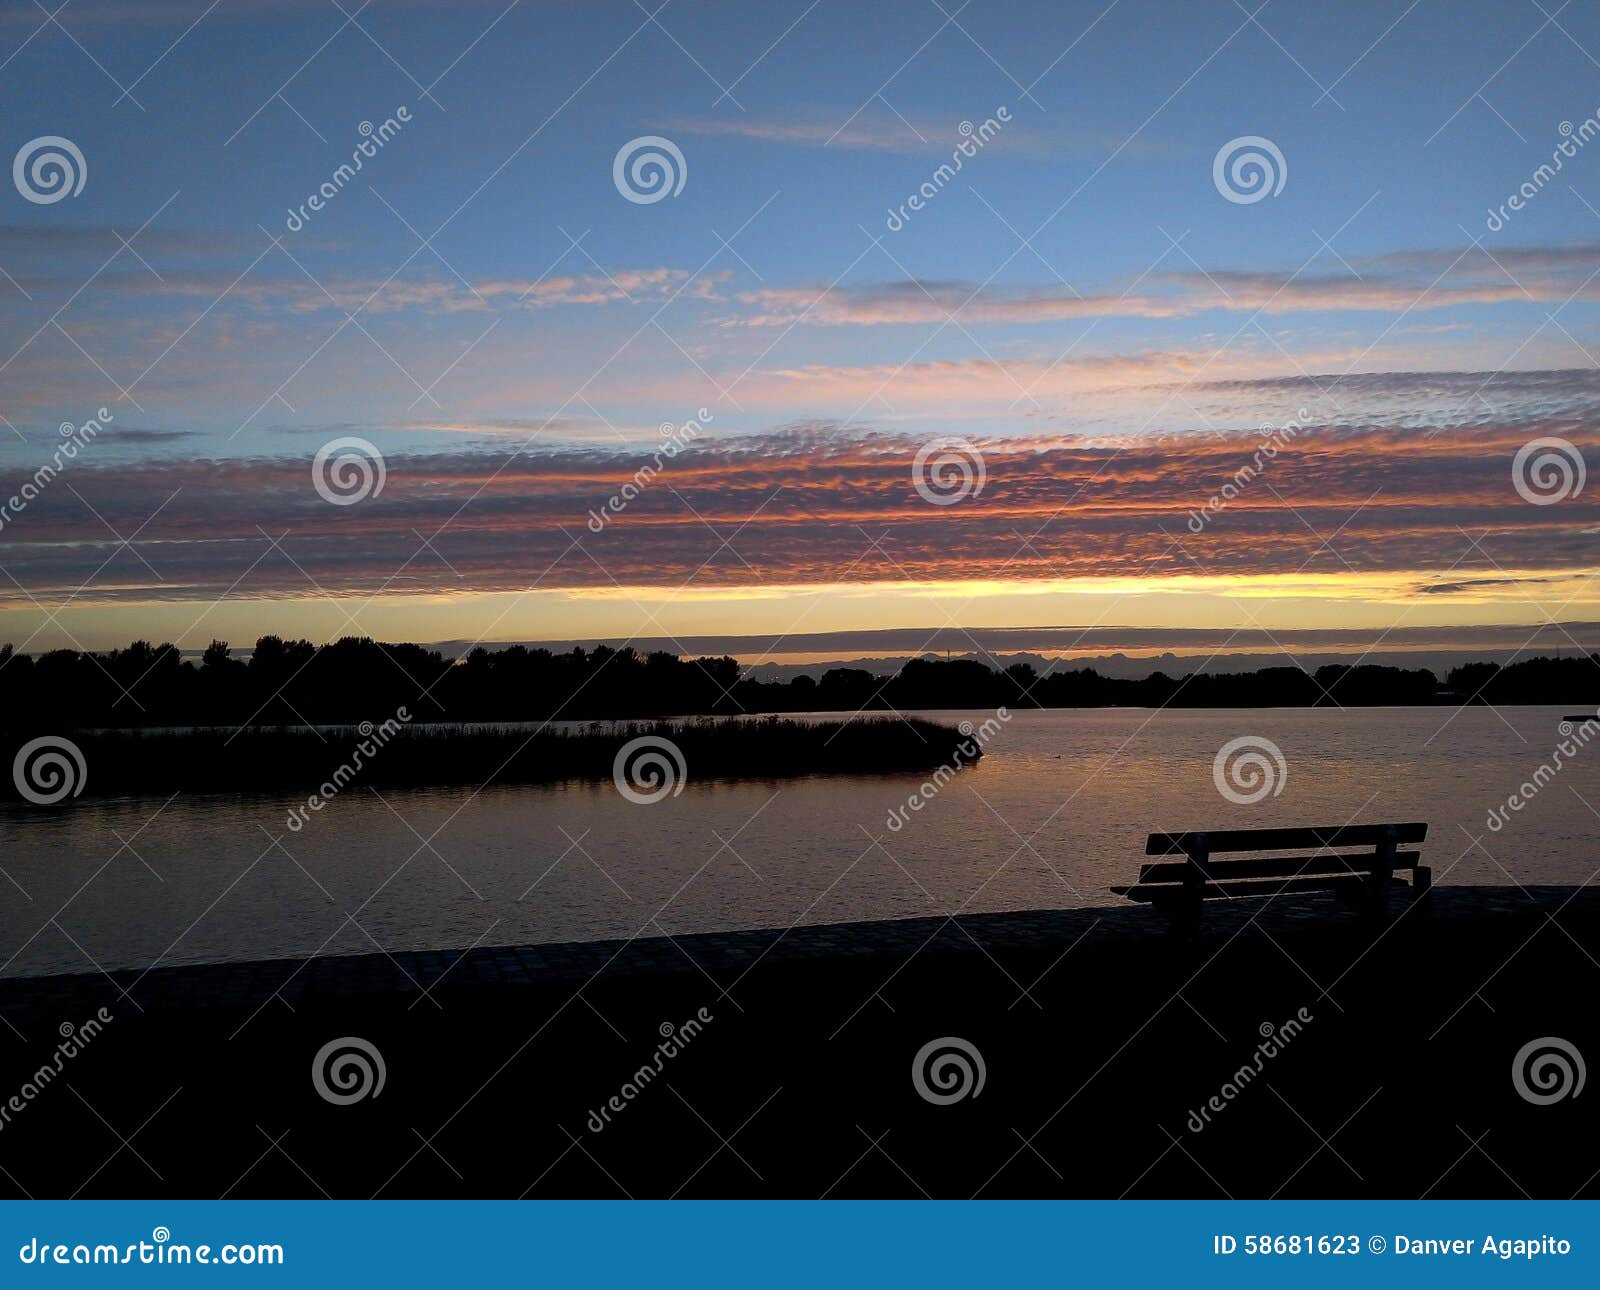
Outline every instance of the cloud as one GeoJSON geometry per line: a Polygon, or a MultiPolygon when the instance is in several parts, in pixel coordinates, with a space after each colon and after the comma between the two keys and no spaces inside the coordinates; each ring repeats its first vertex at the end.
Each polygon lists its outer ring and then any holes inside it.
{"type": "Polygon", "coordinates": [[[35,256],[96,258],[102,260],[124,249],[124,240],[130,241],[141,255],[197,256],[259,249],[260,238],[250,239],[223,230],[149,227],[140,232],[136,226],[29,224],[0,223],[0,259],[7,263],[35,256]]]}
{"type": "Polygon", "coordinates": [[[704,136],[741,138],[766,143],[915,154],[936,151],[943,145],[937,142],[955,133],[956,122],[924,123],[919,127],[904,121],[858,116],[845,123],[755,121],[746,119],[673,118],[661,122],[655,127],[665,132],[704,136]]]}
{"type": "MultiPolygon", "coordinates": [[[[764,144],[905,155],[948,156],[966,135],[961,125],[978,126],[994,118],[1003,104],[992,103],[964,114],[935,120],[871,114],[842,107],[830,120],[753,120],[746,117],[714,118],[677,117],[658,120],[652,127],[665,134],[742,139],[764,144]]],[[[1131,140],[1114,132],[1083,129],[1043,130],[1036,127],[1002,123],[1002,127],[988,138],[984,151],[1043,158],[1092,157],[1098,161],[1114,148],[1128,155],[1173,156],[1180,150],[1143,138],[1131,140]]]]}
{"type": "Polygon", "coordinates": [[[1472,305],[1600,300],[1600,284],[1573,286],[1561,280],[1435,285],[1334,276],[1295,279],[1280,273],[1221,272],[1171,275],[1164,279],[1176,289],[1166,294],[1084,294],[1063,288],[993,288],[975,284],[910,281],[837,288],[773,287],[737,293],[737,301],[757,307],[755,313],[727,318],[729,324],[749,326],[861,326],[935,324],[951,320],[966,324],[1024,325],[1101,318],[1177,319],[1211,311],[1259,312],[1271,315],[1301,312],[1400,312],[1472,305]]]}
{"type": "MultiPolygon", "coordinates": [[[[1187,436],[1094,443],[1055,437],[980,443],[987,477],[981,492],[949,506],[930,505],[914,487],[918,440],[815,424],[777,434],[696,444],[674,459],[591,449],[391,456],[383,493],[352,506],[329,506],[312,487],[310,457],[71,467],[72,491],[52,486],[6,523],[6,568],[43,602],[69,595],[114,556],[77,600],[207,599],[229,592],[237,597],[559,589],[614,595],[619,587],[753,588],[863,582],[1023,585],[1088,580],[1233,588],[1252,578],[1282,594],[1300,586],[1360,587],[1403,598],[1426,584],[1439,596],[1520,598],[1545,578],[1584,579],[1595,569],[1594,507],[1583,495],[1555,506],[1529,506],[1512,487],[1511,458],[1530,435],[1528,427],[1486,427],[1430,439],[1400,430],[1344,430],[1312,426],[1280,444],[1251,479],[1262,436],[1187,436]],[[160,582],[116,544],[87,505],[121,533],[143,529],[136,549],[161,573],[160,582]],[[263,533],[279,534],[293,561],[268,548],[263,533]],[[638,488],[624,507],[607,506],[638,488]]],[[[1600,431],[1559,427],[1600,468],[1600,431]]],[[[0,497],[17,490],[28,472],[13,467],[0,477],[0,497]]]]}
{"type": "MultiPolygon", "coordinates": [[[[481,279],[470,283],[453,279],[356,278],[332,276],[318,280],[303,275],[239,277],[237,271],[170,272],[157,277],[148,272],[106,272],[96,279],[97,292],[139,297],[188,297],[219,301],[225,298],[263,308],[275,305],[294,315],[329,310],[381,313],[415,309],[437,314],[519,307],[530,309],[664,300],[676,295],[693,299],[713,299],[732,273],[726,270],[705,272],[692,280],[688,270],[649,266],[594,273],[481,279]]],[[[81,287],[81,278],[19,274],[14,277],[32,296],[81,287]]]]}
{"type": "Polygon", "coordinates": [[[1544,577],[1486,577],[1448,582],[1438,582],[1423,584],[1416,587],[1417,593],[1427,595],[1457,595],[1467,591],[1550,585],[1555,579],[1544,577]]]}

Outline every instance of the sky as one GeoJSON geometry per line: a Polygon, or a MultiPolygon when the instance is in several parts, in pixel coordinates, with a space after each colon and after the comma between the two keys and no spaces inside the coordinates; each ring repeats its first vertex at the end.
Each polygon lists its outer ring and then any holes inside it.
{"type": "Polygon", "coordinates": [[[1015,648],[1070,649],[1126,639],[1205,652],[1352,634],[1362,650],[1537,641],[1577,647],[1600,616],[1595,495],[1583,486],[1600,437],[1600,12],[1551,0],[1486,3],[920,3],[426,0],[76,0],[55,14],[31,2],[0,9],[0,150],[15,158],[0,217],[0,637],[26,649],[354,634],[425,641],[591,640],[716,643],[766,658],[845,652],[878,634],[1023,629],[1015,648]]]}

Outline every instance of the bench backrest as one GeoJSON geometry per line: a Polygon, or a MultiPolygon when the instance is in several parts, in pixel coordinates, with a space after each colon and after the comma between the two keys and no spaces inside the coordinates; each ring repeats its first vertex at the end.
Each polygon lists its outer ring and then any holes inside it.
{"type": "Polygon", "coordinates": [[[1326,849],[1338,847],[1377,847],[1388,841],[1400,845],[1421,843],[1426,838],[1427,822],[1383,825],[1346,825],[1321,828],[1269,828],[1250,830],[1221,830],[1209,832],[1151,833],[1147,840],[1146,855],[1192,855],[1202,851],[1209,854],[1300,848],[1326,849]]]}
{"type": "Polygon", "coordinates": [[[1297,879],[1296,885],[1315,885],[1313,879],[1369,875],[1384,877],[1397,869],[1418,869],[1421,856],[1417,849],[1403,849],[1406,844],[1420,844],[1427,835],[1427,823],[1369,825],[1150,834],[1145,854],[1155,856],[1184,856],[1182,860],[1141,865],[1139,883],[1213,888],[1233,882],[1267,879],[1297,879]],[[1290,851],[1296,854],[1217,859],[1218,855],[1290,851]]]}

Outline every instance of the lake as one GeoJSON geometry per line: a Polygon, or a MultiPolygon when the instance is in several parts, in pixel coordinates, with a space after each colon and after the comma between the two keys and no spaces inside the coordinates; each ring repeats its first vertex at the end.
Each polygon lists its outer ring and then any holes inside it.
{"type": "MultiPolygon", "coordinates": [[[[295,796],[83,799],[67,808],[0,807],[0,976],[278,957],[609,938],[975,912],[1120,903],[1107,888],[1134,875],[1147,831],[1425,820],[1433,825],[1424,853],[1439,884],[1586,883],[1600,865],[1600,744],[1580,748],[1497,833],[1486,819],[1556,754],[1562,708],[1424,709],[1070,710],[1015,712],[986,746],[986,756],[909,810],[923,776],[819,777],[779,781],[696,782],[692,765],[682,794],[641,806],[624,799],[610,782],[541,787],[372,791],[354,783],[294,833],[285,826],[295,796]],[[1212,777],[1218,749],[1242,736],[1268,740],[1281,751],[1286,772],[1262,801],[1227,800],[1212,777]]],[[[990,713],[927,713],[932,719],[981,723],[990,713]]]]}

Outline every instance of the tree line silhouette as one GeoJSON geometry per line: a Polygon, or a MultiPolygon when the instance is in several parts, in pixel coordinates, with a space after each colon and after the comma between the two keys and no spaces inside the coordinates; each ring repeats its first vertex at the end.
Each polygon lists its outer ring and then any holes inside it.
{"type": "Polygon", "coordinates": [[[1430,669],[1378,665],[1276,666],[1245,673],[1170,675],[1159,671],[1140,679],[1109,678],[1088,667],[1040,669],[1022,661],[1000,669],[972,659],[912,658],[890,677],[847,666],[777,682],[747,677],[732,657],[690,658],[602,645],[559,652],[523,646],[475,648],[459,661],[423,646],[348,636],[328,645],[262,636],[247,659],[236,657],[226,642],[213,641],[196,663],[172,645],[138,641],[123,649],[94,653],[63,649],[32,656],[0,645],[0,726],[11,729],[160,726],[341,724],[383,719],[405,705],[416,722],[480,722],[613,719],[773,712],[1133,706],[1220,707],[1421,705],[1470,703],[1600,705],[1600,655],[1534,658],[1514,663],[1472,662],[1453,668],[1442,682],[1430,669]]]}

